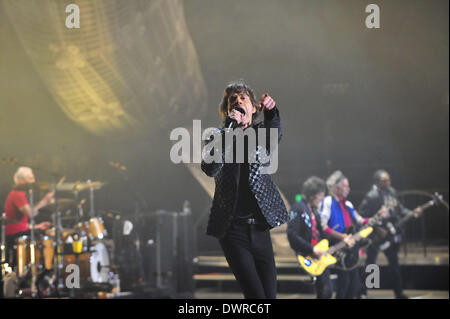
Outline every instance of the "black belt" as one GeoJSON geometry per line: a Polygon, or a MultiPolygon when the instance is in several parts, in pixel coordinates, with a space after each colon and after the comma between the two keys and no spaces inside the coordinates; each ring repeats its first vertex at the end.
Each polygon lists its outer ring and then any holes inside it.
{"type": "Polygon", "coordinates": [[[243,225],[249,224],[247,225],[261,225],[262,223],[257,221],[255,218],[249,218],[247,219],[237,219],[233,222],[236,224],[243,225]]]}

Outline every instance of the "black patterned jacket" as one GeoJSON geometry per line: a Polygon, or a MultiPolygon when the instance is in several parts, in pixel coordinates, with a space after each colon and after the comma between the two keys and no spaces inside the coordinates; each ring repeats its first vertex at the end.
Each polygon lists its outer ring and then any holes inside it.
{"type": "MultiPolygon", "coordinates": [[[[312,237],[312,223],[310,215],[311,213],[309,208],[303,200],[299,203],[295,203],[291,208],[291,211],[293,218],[289,221],[287,229],[287,237],[291,248],[298,254],[305,256],[309,255],[312,256],[314,247],[311,243],[312,237]]],[[[320,215],[316,213],[313,213],[315,217],[318,236],[320,240],[325,237],[321,223],[320,215]]]]}
{"type": "MultiPolygon", "coordinates": [[[[215,193],[207,228],[207,234],[220,238],[224,236],[234,217],[235,207],[238,198],[240,165],[236,163],[225,163],[225,154],[231,150],[227,149],[222,152],[222,163],[206,163],[203,158],[201,165],[202,170],[209,176],[215,178],[215,193]]],[[[269,134],[267,134],[266,151],[259,145],[251,156],[256,159],[254,163],[249,163],[249,185],[251,190],[254,195],[264,217],[271,228],[279,226],[288,221],[289,215],[279,192],[272,180],[271,175],[267,174],[261,174],[260,169],[269,163],[262,164],[258,156],[264,151],[266,155],[270,152],[269,134]]],[[[269,111],[264,111],[264,121],[253,125],[256,132],[261,128],[278,128],[278,143],[281,139],[281,123],[278,109],[275,107],[269,111]]],[[[213,154],[215,148],[209,145],[211,138],[205,145],[204,152],[213,154]]],[[[223,136],[224,129],[217,129],[223,136]]]]}

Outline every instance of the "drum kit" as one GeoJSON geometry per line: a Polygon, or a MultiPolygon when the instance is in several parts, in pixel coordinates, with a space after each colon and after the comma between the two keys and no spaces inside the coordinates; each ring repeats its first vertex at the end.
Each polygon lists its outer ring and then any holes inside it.
{"type": "Polygon", "coordinates": [[[111,278],[111,268],[108,247],[105,239],[108,234],[102,218],[95,213],[94,204],[94,191],[103,187],[104,183],[87,180],[87,182],[65,183],[52,184],[48,183],[34,183],[25,187],[28,193],[30,206],[33,212],[33,194],[36,189],[44,191],[52,190],[59,195],[64,192],[71,192],[73,198],[54,198],[53,202],[39,210],[39,214],[30,218],[31,229],[30,236],[20,236],[15,239],[12,252],[15,258],[15,268],[8,267],[6,256],[5,225],[19,221],[6,218],[5,212],[0,219],[2,227],[1,255],[3,278],[8,273],[13,273],[17,279],[17,295],[26,290],[28,286],[32,297],[60,296],[67,294],[74,297],[78,292],[73,289],[68,289],[66,280],[71,273],[67,271],[69,265],[77,265],[79,272],[79,284],[83,285],[108,284],[111,278]],[[83,211],[83,206],[85,199],[78,201],[79,194],[84,191],[89,191],[90,211],[86,217],[83,211]],[[35,230],[35,220],[51,222],[52,227],[41,233],[35,230]]]}

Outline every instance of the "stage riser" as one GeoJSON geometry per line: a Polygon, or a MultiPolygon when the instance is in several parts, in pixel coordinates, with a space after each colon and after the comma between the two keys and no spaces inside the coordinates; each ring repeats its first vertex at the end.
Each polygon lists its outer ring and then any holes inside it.
{"type": "MultiPolygon", "coordinates": [[[[404,289],[431,290],[449,290],[449,266],[418,266],[401,266],[404,289]]],[[[278,293],[313,293],[315,289],[311,285],[301,282],[293,275],[292,280],[284,278],[278,281],[278,293]]],[[[196,280],[196,288],[213,288],[225,292],[236,292],[240,291],[238,284],[235,280],[217,280],[212,279],[208,280],[196,280]]],[[[392,275],[389,268],[385,266],[380,266],[380,289],[392,289],[392,275]]],[[[197,268],[197,274],[202,273],[209,273],[230,274],[230,272],[222,267],[203,267],[197,268]]],[[[278,270],[278,274],[297,275],[302,276],[297,268],[284,268],[278,270]]]]}

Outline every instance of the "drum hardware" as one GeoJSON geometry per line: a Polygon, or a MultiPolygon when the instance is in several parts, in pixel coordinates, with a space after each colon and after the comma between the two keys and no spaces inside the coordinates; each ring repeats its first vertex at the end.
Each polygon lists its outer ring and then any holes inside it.
{"type": "Polygon", "coordinates": [[[103,187],[107,183],[98,181],[91,181],[89,180],[85,183],[78,181],[73,183],[69,183],[59,182],[56,186],[54,183],[44,182],[37,182],[19,185],[14,187],[14,189],[19,190],[27,191],[31,188],[35,190],[46,191],[52,189],[56,191],[63,192],[73,192],[87,190],[91,188],[97,190],[103,187]]]}
{"type": "MultiPolygon", "coordinates": [[[[75,263],[79,269],[80,266],[79,257],[83,250],[83,243],[80,237],[77,233],[76,233],[72,235],[73,240],[72,245],[72,250],[75,255],[75,263]]],[[[76,293],[74,288],[73,287],[70,291],[70,295],[71,297],[75,297],[76,293]]]]}
{"type": "Polygon", "coordinates": [[[133,222],[135,226],[133,233],[134,240],[132,245],[134,254],[132,262],[138,267],[138,282],[144,286],[146,285],[145,280],[145,275],[143,263],[143,257],[142,253],[141,246],[145,246],[141,242],[141,236],[144,232],[142,229],[142,223],[138,221],[142,218],[142,213],[149,210],[150,207],[146,199],[138,189],[135,184],[131,182],[129,177],[126,172],[126,167],[122,165],[122,166],[112,163],[112,166],[116,168],[125,183],[125,187],[134,198],[134,203],[133,222]]]}
{"type": "Polygon", "coordinates": [[[53,185],[47,182],[35,182],[33,183],[27,183],[19,185],[14,186],[14,189],[17,190],[28,192],[31,189],[41,191],[49,190],[51,187],[53,185]]]}
{"type": "MultiPolygon", "coordinates": [[[[61,228],[62,240],[64,242],[72,235],[77,232],[77,229],[75,228],[61,228]]],[[[45,235],[54,239],[56,238],[56,236],[55,227],[53,227],[45,231],[45,235]]]]}
{"type": "Polygon", "coordinates": [[[47,205],[39,209],[39,214],[42,216],[47,217],[47,220],[53,219],[56,209],[60,210],[62,212],[66,212],[70,210],[74,207],[75,203],[76,202],[72,199],[65,198],[62,198],[58,199],[53,199],[50,204],[47,205]]]}
{"type": "Polygon", "coordinates": [[[85,202],[86,201],[84,197],[79,203],[78,200],[78,191],[77,189],[74,193],[75,200],[78,204],[77,205],[76,224],[77,224],[81,221],[80,220],[84,218],[83,205],[85,202]]]}
{"type": "Polygon", "coordinates": [[[63,267],[62,256],[61,257],[62,247],[62,225],[60,203],[62,207],[64,204],[68,204],[73,205],[74,201],[60,201],[57,197],[57,192],[59,186],[60,188],[65,178],[64,176],[53,189],[54,193],[54,206],[53,223],[55,226],[56,254],[55,252],[56,258],[54,258],[55,284],[56,292],[58,297],[60,292],[64,287],[63,280],[61,276],[61,272],[63,267]]]}
{"type": "Polygon", "coordinates": [[[63,183],[58,186],[57,190],[60,191],[67,191],[75,193],[76,192],[80,192],[80,191],[93,189],[97,190],[103,187],[106,183],[104,182],[87,180],[87,182],[82,182],[78,181],[74,183],[63,183]]]}
{"type": "MultiPolygon", "coordinates": [[[[95,217],[94,200],[94,190],[97,190],[103,187],[107,183],[98,181],[92,181],[89,179],[85,182],[80,182],[78,181],[74,183],[61,183],[56,186],[56,191],[69,191],[74,193],[75,202],[78,202],[78,196],[80,191],[89,190],[90,196],[90,217],[95,217]]],[[[71,200],[64,199],[62,202],[58,202],[61,206],[60,210],[64,211],[69,208],[63,205],[66,204],[70,207],[75,203],[71,200]],[[65,201],[69,202],[64,202],[65,201]]],[[[39,186],[43,187],[48,185],[48,183],[39,186]]],[[[83,218],[81,210],[80,214],[80,218],[83,218]]],[[[81,205],[85,203],[83,198],[81,205]]],[[[80,206],[77,207],[80,208],[80,206]]]]}
{"type": "Polygon", "coordinates": [[[56,257],[54,261],[54,268],[56,279],[55,278],[56,290],[58,296],[60,291],[60,290],[64,289],[63,279],[61,275],[64,267],[63,260],[63,255],[64,249],[63,251],[62,229],[61,212],[57,209],[54,225],[55,223],[55,230],[56,250],[56,254],[55,252],[56,257]]]}
{"type": "MultiPolygon", "coordinates": [[[[94,188],[92,185],[90,188],[89,186],[90,200],[90,216],[91,218],[95,217],[94,202],[94,188]]],[[[88,180],[87,183],[90,184],[91,184],[91,180],[88,180]]]]}
{"type": "Polygon", "coordinates": [[[29,203],[31,211],[31,218],[30,216],[31,224],[30,222],[31,226],[30,234],[31,232],[30,254],[31,272],[32,276],[31,285],[31,293],[32,297],[36,297],[37,295],[37,290],[36,286],[37,274],[35,255],[36,252],[35,247],[36,244],[35,235],[34,202],[34,195],[33,188],[28,189],[29,197],[29,203]]]}
{"type": "MultiPolygon", "coordinates": [[[[63,291],[68,292],[65,285],[66,272],[64,268],[70,264],[75,264],[79,267],[82,281],[85,285],[107,284],[109,279],[110,263],[108,250],[102,241],[107,234],[102,217],[96,217],[94,206],[94,190],[101,188],[104,183],[98,182],[93,182],[89,180],[85,183],[64,183],[52,184],[55,195],[53,202],[38,211],[54,224],[54,228],[46,230],[42,237],[38,236],[35,227],[36,223],[35,214],[30,218],[31,228],[29,237],[20,238],[14,246],[17,250],[19,267],[17,271],[20,275],[19,295],[24,296],[30,295],[34,297],[51,296],[62,296],[63,291]],[[78,201],[79,190],[90,190],[90,219],[86,222],[81,222],[83,215],[83,204],[87,200],[83,199],[76,205],[77,213],[72,216],[67,213],[78,201]],[[56,191],[64,191],[69,190],[73,192],[76,200],[65,198],[56,198],[56,191]],[[77,227],[69,228],[63,227],[63,221],[70,221],[75,219],[77,227]],[[31,289],[29,282],[31,275],[31,289]]],[[[48,189],[52,186],[47,183],[35,183],[31,186],[25,187],[29,194],[29,200],[32,211],[34,210],[33,191],[37,189],[48,189]]],[[[2,225],[19,222],[19,221],[6,218],[5,213],[0,219],[2,225]]],[[[5,245],[1,245],[3,271],[3,260],[6,259],[5,245]]],[[[2,231],[2,243],[5,235],[2,231]]],[[[74,296],[73,290],[68,293],[74,296]]]]}
{"type": "Polygon", "coordinates": [[[9,265],[6,259],[6,238],[5,227],[7,223],[13,223],[14,220],[6,218],[6,214],[7,213],[3,212],[1,217],[1,238],[0,249],[1,257],[0,261],[1,271],[1,275],[2,281],[5,279],[8,274],[12,273],[12,269],[9,265]]]}
{"type": "Polygon", "coordinates": [[[6,243],[5,228],[6,220],[7,220],[5,211],[4,213],[3,211],[1,218],[1,242],[0,246],[1,252],[1,257],[2,271],[3,269],[3,265],[6,261],[6,243]]]}
{"type": "MultiPolygon", "coordinates": [[[[56,281],[58,289],[63,287],[61,275],[63,270],[64,264],[73,263],[73,260],[80,267],[83,246],[85,247],[90,246],[88,242],[86,246],[79,239],[77,234],[77,240],[72,241],[72,253],[67,252],[63,242],[71,235],[68,233],[77,233],[71,229],[68,231],[62,227],[62,220],[76,219],[77,223],[77,227],[80,232],[85,232],[92,240],[99,239],[103,239],[106,234],[101,218],[95,218],[94,201],[94,190],[102,187],[106,183],[100,182],[93,182],[89,180],[85,183],[78,182],[72,183],[60,183],[55,187],[55,191],[70,191],[74,193],[75,200],[69,199],[57,199],[51,204],[43,208],[42,211],[53,211],[57,213],[52,215],[55,227],[54,235],[56,242],[56,248],[54,265],[54,269],[56,277],[56,281]],[[86,200],[84,198],[77,206],[77,216],[62,216],[60,211],[66,211],[72,207],[78,200],[79,191],[86,190],[88,188],[90,192],[90,210],[91,220],[84,224],[79,222],[83,215],[82,206],[86,200]]],[[[92,253],[88,251],[87,254],[92,253]]]]}

